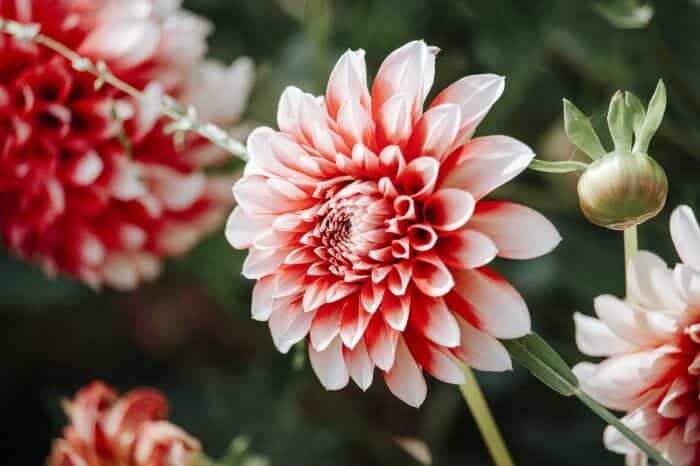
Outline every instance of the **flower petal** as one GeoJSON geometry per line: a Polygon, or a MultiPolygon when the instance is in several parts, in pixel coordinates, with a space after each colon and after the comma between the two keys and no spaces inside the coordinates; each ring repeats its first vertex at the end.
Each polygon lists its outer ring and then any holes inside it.
{"type": "Polygon", "coordinates": [[[446,104],[433,107],[424,113],[413,129],[405,151],[406,158],[410,160],[416,157],[423,156],[433,157],[440,161],[449,155],[458,132],[461,119],[461,113],[458,105],[446,104]]]}
{"type": "Polygon", "coordinates": [[[446,104],[457,104],[461,111],[461,120],[458,134],[455,140],[453,149],[467,141],[473,134],[476,128],[503,92],[505,85],[504,77],[491,74],[478,74],[465,77],[457,81],[442,91],[431,103],[430,108],[446,104]]]}
{"type": "Polygon", "coordinates": [[[463,226],[472,216],[476,204],[474,199],[470,193],[460,189],[449,188],[439,190],[432,194],[425,203],[424,212],[425,217],[435,229],[443,231],[453,231],[463,226]]]}
{"type": "Polygon", "coordinates": [[[502,344],[495,338],[479,330],[460,317],[457,317],[461,338],[459,346],[451,350],[459,359],[473,368],[478,370],[499,372],[512,370],[512,362],[509,353],[502,344]]]}
{"type": "Polygon", "coordinates": [[[355,383],[365,392],[370,386],[373,379],[374,365],[369,356],[364,340],[360,340],[353,350],[346,347],[343,348],[343,353],[346,365],[349,371],[350,376],[355,383]]]}
{"type": "Polygon", "coordinates": [[[412,41],[395,50],[384,60],[377,73],[372,86],[372,106],[375,117],[388,100],[397,95],[406,95],[411,126],[420,117],[425,99],[428,94],[433,83],[435,70],[435,50],[430,48],[422,41],[412,41]]]}
{"type": "Polygon", "coordinates": [[[399,333],[388,325],[381,316],[375,315],[370,322],[365,333],[364,340],[367,346],[368,352],[375,365],[384,371],[388,371],[394,365],[395,355],[399,333]]]}
{"type": "Polygon", "coordinates": [[[486,235],[477,231],[468,229],[462,229],[450,234],[443,234],[439,239],[437,243],[437,249],[442,259],[448,266],[453,267],[470,269],[484,266],[489,263],[495,258],[498,251],[493,241],[486,235]]]}
{"type": "Polygon", "coordinates": [[[676,208],[671,216],[670,225],[670,229],[672,238],[677,251],[683,263],[692,267],[697,271],[700,271],[700,228],[696,219],[695,215],[690,207],[684,205],[676,208]]]}
{"type": "Polygon", "coordinates": [[[438,185],[442,188],[451,187],[463,189],[469,191],[476,199],[480,199],[498,187],[509,181],[525,170],[536,154],[526,145],[512,138],[505,136],[485,136],[471,140],[457,152],[448,159],[449,168],[445,170],[446,174],[444,180],[438,185]]]}
{"type": "Polygon", "coordinates": [[[365,59],[365,50],[359,49],[354,51],[350,50],[346,51],[339,59],[331,72],[327,86],[326,93],[326,107],[331,118],[336,118],[343,102],[349,99],[360,103],[367,111],[371,110],[370,105],[370,98],[367,86],[367,81],[365,59]]]}
{"type": "Polygon", "coordinates": [[[522,205],[503,201],[482,201],[477,204],[475,211],[469,222],[469,227],[485,234],[495,243],[499,256],[512,259],[529,259],[541,256],[550,252],[558,245],[562,238],[551,222],[538,212],[522,205]]]}
{"type": "Polygon", "coordinates": [[[314,316],[310,330],[310,341],[316,351],[324,351],[333,340],[340,333],[341,311],[341,304],[332,303],[320,307],[314,316]]]}
{"type": "Polygon", "coordinates": [[[345,387],[349,380],[349,373],[343,356],[342,343],[340,337],[336,337],[323,351],[318,351],[311,345],[308,346],[310,362],[322,385],[328,390],[339,390],[345,387]]]}
{"type": "Polygon", "coordinates": [[[612,332],[609,327],[599,320],[577,312],[575,312],[574,317],[576,332],[576,342],[580,351],[587,355],[596,357],[603,356],[607,356],[632,350],[636,347],[612,332]]]}
{"type": "Polygon", "coordinates": [[[494,337],[507,339],[518,338],[528,334],[531,330],[531,323],[528,308],[521,296],[506,280],[494,272],[486,268],[472,270],[468,269],[452,271],[455,281],[454,290],[445,297],[448,307],[478,329],[494,337]]]}
{"type": "Polygon", "coordinates": [[[446,349],[436,345],[429,341],[411,332],[406,332],[404,336],[413,356],[421,367],[436,378],[444,382],[454,384],[465,384],[465,378],[456,358],[446,349]]]}
{"type": "Polygon", "coordinates": [[[417,408],[422,404],[427,395],[427,385],[420,368],[411,354],[403,338],[399,337],[396,349],[396,354],[394,363],[391,369],[384,374],[386,384],[392,393],[397,397],[409,405],[417,408]]]}
{"type": "Polygon", "coordinates": [[[450,348],[457,347],[460,342],[460,329],[456,319],[452,312],[450,311],[442,298],[432,298],[418,294],[412,298],[410,318],[410,327],[414,329],[428,339],[439,345],[450,348]]]}
{"type": "Polygon", "coordinates": [[[227,239],[232,246],[237,249],[244,249],[250,247],[255,240],[271,227],[274,217],[262,215],[248,215],[242,208],[237,206],[229,217],[226,226],[225,234],[227,239]]]}

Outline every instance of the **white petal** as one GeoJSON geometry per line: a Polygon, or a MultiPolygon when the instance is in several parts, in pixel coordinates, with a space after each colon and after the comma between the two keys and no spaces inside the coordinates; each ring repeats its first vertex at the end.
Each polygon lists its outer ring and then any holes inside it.
{"type": "Polygon", "coordinates": [[[581,352],[587,355],[596,357],[601,356],[607,356],[632,350],[635,346],[624,340],[612,332],[609,327],[599,320],[577,312],[575,312],[574,317],[576,332],[576,342],[578,347],[581,352]]]}
{"type": "Polygon", "coordinates": [[[360,340],[354,349],[344,348],[344,358],[351,377],[360,388],[365,392],[371,384],[373,379],[374,365],[370,359],[364,340],[360,340]]]}
{"type": "Polygon", "coordinates": [[[671,216],[670,225],[671,235],[678,254],[683,262],[692,267],[697,271],[700,271],[700,228],[693,212],[690,207],[684,205],[676,208],[671,216]]]}
{"type": "Polygon", "coordinates": [[[460,128],[453,147],[455,148],[467,141],[473,134],[476,128],[503,92],[505,85],[504,77],[491,74],[478,74],[465,77],[457,81],[446,88],[433,100],[430,107],[446,104],[456,104],[460,106],[461,112],[460,128]]]}
{"type": "Polygon", "coordinates": [[[477,370],[502,372],[501,371],[512,370],[512,362],[509,354],[503,345],[495,338],[477,329],[462,318],[458,317],[461,336],[460,346],[451,350],[455,355],[466,364],[477,370]]]}
{"type": "Polygon", "coordinates": [[[237,249],[244,249],[249,248],[256,239],[270,229],[275,216],[253,215],[249,215],[241,208],[237,206],[233,211],[229,217],[226,225],[225,234],[227,239],[232,246],[237,249]]]}
{"type": "Polygon", "coordinates": [[[507,136],[484,136],[472,140],[463,146],[458,153],[451,157],[456,157],[456,165],[446,176],[440,187],[451,187],[463,189],[469,191],[476,199],[480,199],[498,187],[506,183],[525,170],[536,154],[525,144],[507,136]]]}
{"type": "Polygon", "coordinates": [[[562,238],[551,222],[538,212],[527,207],[514,203],[498,201],[482,201],[477,206],[476,211],[469,221],[467,226],[487,235],[495,244],[498,251],[498,256],[513,259],[529,259],[541,256],[550,252],[559,244],[562,238]]]}
{"type": "Polygon", "coordinates": [[[518,338],[528,334],[531,330],[531,323],[528,308],[520,294],[507,282],[501,277],[491,271],[479,270],[453,270],[456,285],[453,292],[446,297],[448,305],[452,311],[463,316],[467,321],[476,322],[476,326],[482,331],[494,337],[507,339],[518,338]]]}
{"type": "Polygon", "coordinates": [[[403,339],[400,337],[397,344],[395,360],[391,370],[385,373],[385,381],[391,392],[397,397],[409,405],[417,408],[422,404],[427,395],[427,385],[420,368],[417,364],[410,352],[403,339]]]}
{"type": "Polygon", "coordinates": [[[343,355],[342,344],[340,337],[336,337],[325,350],[319,352],[314,349],[312,345],[309,345],[309,356],[311,364],[321,383],[327,390],[339,390],[346,386],[349,380],[349,375],[343,355]]]}

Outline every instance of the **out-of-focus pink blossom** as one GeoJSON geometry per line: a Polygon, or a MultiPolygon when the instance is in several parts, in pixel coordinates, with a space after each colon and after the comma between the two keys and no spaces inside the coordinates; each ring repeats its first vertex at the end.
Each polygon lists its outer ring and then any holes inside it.
{"type": "Polygon", "coordinates": [[[227,158],[224,153],[199,137],[189,136],[181,149],[163,131],[166,122],[159,117],[157,99],[165,92],[197,106],[202,116],[222,124],[234,123],[243,111],[252,82],[253,69],[249,59],[239,59],[229,67],[203,60],[210,23],[180,8],[180,0],[11,0],[0,2],[1,17],[40,24],[43,32],[93,60],[104,60],[115,75],[140,89],[146,89],[146,98],[139,102],[106,85],[95,91],[93,76],[74,70],[69,62],[35,42],[0,36],[0,232],[5,246],[18,255],[41,265],[50,275],[59,272],[77,277],[95,288],[105,285],[127,290],[158,275],[162,258],[184,252],[220,222],[231,202],[225,187],[231,183],[230,176],[204,174],[203,167],[216,165],[227,158]]]}
{"type": "MultiPolygon", "coordinates": [[[[581,314],[575,314],[577,344],[581,351],[590,356],[606,358],[600,363],[580,363],[574,369],[585,391],[607,407],[626,412],[623,422],[654,446],[675,466],[694,466],[700,463],[700,229],[692,210],[682,205],[673,212],[670,224],[671,236],[682,262],[670,269],[662,259],[648,251],[642,251],[632,258],[628,267],[629,297],[624,301],[610,295],[599,296],[594,302],[598,319],[581,314]]],[[[643,458],[641,452],[614,428],[608,426],[603,439],[607,448],[615,452],[627,455],[630,465],[643,458]]]]}
{"type": "Polygon", "coordinates": [[[73,401],[66,404],[70,422],[64,430],[64,437],[55,442],[46,466],[193,466],[201,450],[198,441],[176,426],[164,420],[167,413],[167,403],[160,392],[150,389],[139,389],[131,391],[120,397],[113,389],[100,382],[93,382],[79,391],[73,401]]]}
{"type": "Polygon", "coordinates": [[[475,129],[504,90],[504,78],[489,74],[467,76],[444,89],[425,110],[423,105],[433,83],[436,49],[416,40],[392,52],[381,66],[369,92],[363,50],[345,52],[330,75],[325,97],[317,97],[290,86],[282,94],[277,115],[279,130],[259,127],[248,137],[249,161],[244,177],[233,188],[238,205],[229,219],[226,236],[234,247],[249,250],[243,272],[246,277],[258,280],[253,293],[252,314],[255,319],[268,321],[274,343],[284,353],[308,335],[310,361],[322,384],[329,389],[342,389],[351,378],[362,390],[371,386],[375,367],[380,368],[391,391],[409,405],[420,406],[427,393],[423,370],[448,383],[463,383],[459,360],[481,370],[501,371],[512,368],[510,357],[498,339],[521,337],[530,331],[530,314],[520,294],[503,278],[485,266],[497,256],[516,259],[534,258],[550,251],[561,241],[556,229],[541,214],[521,205],[482,198],[523,171],[534,156],[529,146],[507,136],[472,137],[475,129]]]}

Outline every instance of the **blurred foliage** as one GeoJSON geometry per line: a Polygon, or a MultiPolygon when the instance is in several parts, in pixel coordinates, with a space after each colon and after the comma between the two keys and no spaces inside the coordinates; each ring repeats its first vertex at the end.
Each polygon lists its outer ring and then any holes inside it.
{"type": "MultiPolygon", "coordinates": [[[[171,418],[200,439],[213,459],[235,454],[228,446],[234,437],[250,439],[250,451],[266,456],[272,466],[383,466],[416,464],[393,440],[396,436],[417,438],[428,444],[435,465],[486,465],[490,462],[475,427],[455,388],[434,382],[425,406],[417,411],[400,404],[379,381],[365,395],[355,388],[325,393],[306,364],[292,366],[294,356],[275,352],[265,325],[248,319],[251,284],[239,276],[243,253],[232,251],[219,231],[184,258],[173,261],[160,281],[131,294],[95,293],[65,279],[49,279],[36,269],[4,255],[0,260],[0,411],[6,416],[0,428],[4,465],[40,464],[64,422],[57,401],[91,379],[100,378],[123,389],[150,384],[165,391],[172,403],[171,418]]],[[[506,93],[480,128],[481,135],[494,132],[512,135],[534,146],[543,160],[562,160],[576,155],[563,134],[560,99],[567,97],[593,118],[594,127],[604,134],[607,101],[616,88],[629,89],[645,100],[661,76],[669,88],[669,109],[664,123],[649,152],[666,168],[672,186],[664,213],[640,229],[641,247],[657,251],[671,263],[676,261],[666,227],[670,210],[681,202],[699,207],[700,127],[700,1],[654,1],[654,18],[645,26],[626,30],[605,11],[624,16],[621,4],[644,7],[647,3],[623,0],[588,2],[497,0],[189,0],[186,6],[212,19],[217,29],[211,41],[211,54],[226,61],[246,53],[258,64],[258,80],[247,117],[255,124],[274,125],[278,98],[285,86],[294,85],[320,94],[334,61],[346,48],[365,48],[371,76],[391,49],[419,37],[443,49],[438,58],[435,90],[469,73],[492,72],[507,75],[506,93]]],[[[498,197],[517,200],[545,212],[559,228],[565,240],[553,254],[527,263],[500,261],[497,268],[517,285],[529,302],[536,329],[572,363],[581,359],[574,345],[572,311],[590,312],[593,296],[604,292],[623,293],[622,235],[587,224],[578,211],[574,175],[548,176],[529,172],[499,192],[498,197]]],[[[582,406],[545,389],[521,368],[512,373],[478,375],[519,465],[614,465],[623,461],[601,447],[602,423],[582,406]]]]}

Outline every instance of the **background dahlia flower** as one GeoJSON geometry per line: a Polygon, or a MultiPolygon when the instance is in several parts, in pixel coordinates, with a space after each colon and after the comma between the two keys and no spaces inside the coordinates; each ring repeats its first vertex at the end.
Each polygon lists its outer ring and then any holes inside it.
{"type": "Polygon", "coordinates": [[[371,386],[375,366],[380,368],[391,391],[408,404],[419,407],[428,391],[422,369],[447,383],[463,383],[459,360],[482,370],[502,371],[511,368],[510,356],[497,339],[521,337],[531,331],[528,309],[516,290],[486,265],[497,256],[518,259],[532,258],[550,251],[561,240],[555,228],[539,213],[514,203],[482,200],[484,196],[525,169],[534,155],[528,146],[506,136],[471,137],[475,129],[504,89],[504,78],[489,74],[464,77],[441,92],[424,112],[424,102],[433,82],[436,49],[416,40],[392,52],[382,64],[369,93],[363,51],[348,51],[340,58],[330,76],[325,98],[313,96],[289,86],[280,99],[277,119],[280,130],[257,128],[248,139],[249,162],[244,176],[233,189],[238,204],[227,224],[227,236],[233,247],[250,249],[242,271],[246,277],[258,280],[253,292],[252,313],[255,319],[268,321],[274,343],[282,353],[309,335],[310,362],[326,389],[342,389],[351,377],[362,390],[371,386]]]}
{"type": "MultiPolygon", "coordinates": [[[[672,213],[670,225],[671,235],[681,261],[671,270],[662,259],[650,252],[642,251],[630,260],[627,277],[630,293],[627,302],[610,295],[599,296],[594,303],[598,319],[579,314],[575,315],[577,345],[587,355],[607,358],[598,364],[583,362],[573,369],[581,381],[584,391],[609,408],[627,412],[623,421],[657,449],[675,466],[700,465],[700,352],[700,229],[692,210],[686,206],[680,206],[672,213]]],[[[614,428],[608,426],[603,439],[608,449],[628,456],[629,464],[644,464],[642,454],[614,428]]]]}
{"type": "Polygon", "coordinates": [[[198,107],[200,117],[222,123],[234,122],[243,111],[252,82],[253,66],[248,59],[237,60],[229,67],[202,60],[207,49],[205,39],[211,29],[209,22],[181,9],[179,0],[12,0],[0,2],[0,16],[18,21],[39,23],[44,33],[91,59],[105,61],[115,75],[141,89],[148,87],[148,97],[139,102],[108,86],[96,90],[93,76],[75,71],[67,60],[33,42],[0,36],[0,230],[5,245],[16,254],[40,264],[48,273],[62,272],[77,277],[95,288],[104,284],[126,290],[157,275],[162,257],[183,253],[203,235],[218,224],[231,201],[224,188],[232,180],[204,174],[202,168],[224,161],[223,153],[198,137],[188,136],[183,147],[176,147],[172,137],[163,133],[165,122],[159,116],[156,98],[164,91],[198,107]]]}
{"type": "Polygon", "coordinates": [[[93,382],[77,392],[74,400],[65,404],[70,423],[64,430],[63,438],[55,440],[46,466],[190,466],[195,464],[201,450],[199,442],[178,427],[164,420],[167,413],[167,403],[160,391],[149,389],[135,389],[119,397],[115,390],[100,382],[93,382]]]}

